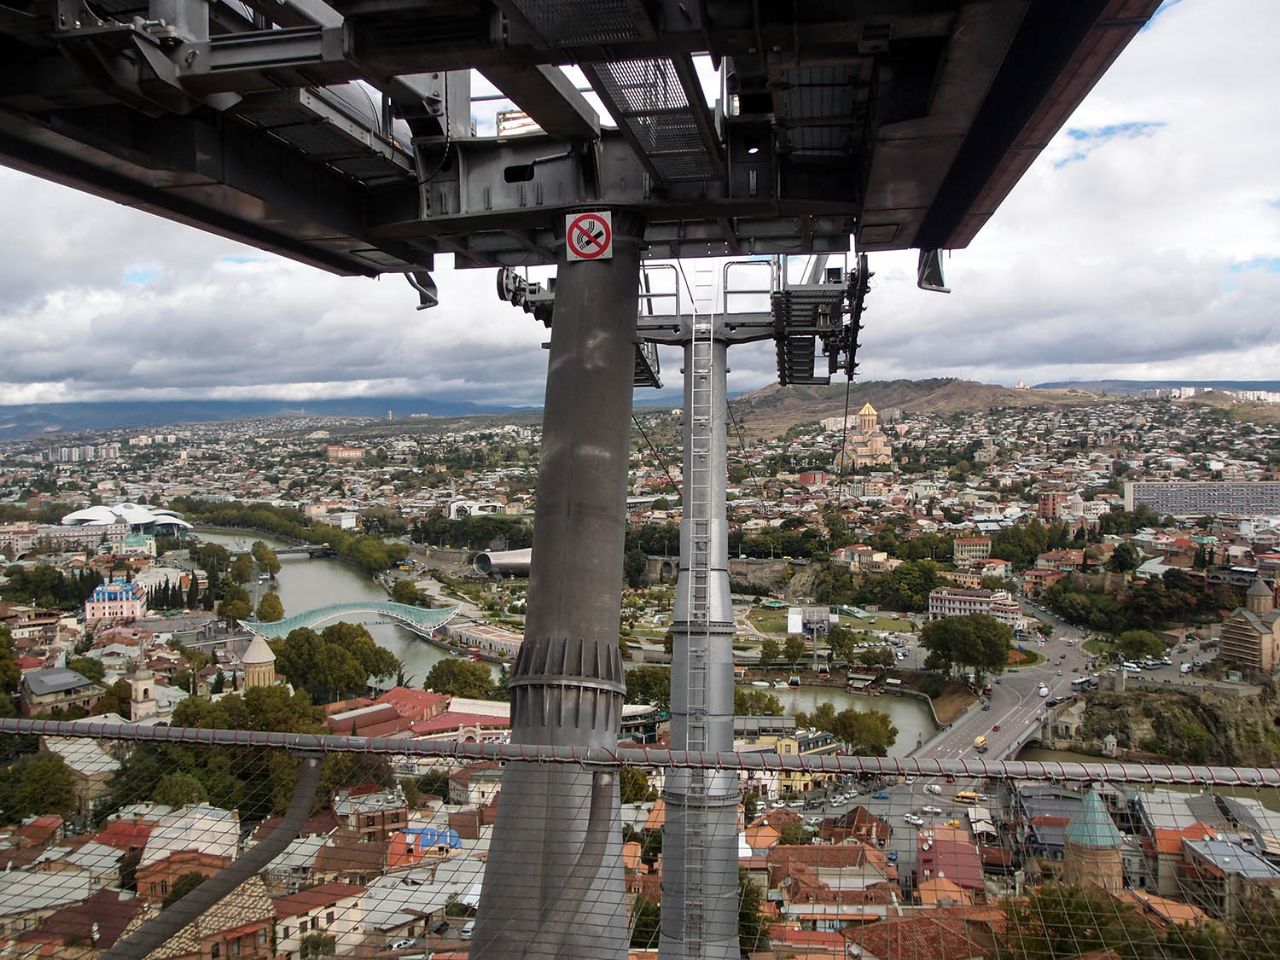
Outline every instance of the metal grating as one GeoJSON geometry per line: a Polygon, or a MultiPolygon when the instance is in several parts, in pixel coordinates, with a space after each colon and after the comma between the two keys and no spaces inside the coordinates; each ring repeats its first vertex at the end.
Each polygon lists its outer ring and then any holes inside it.
{"type": "Polygon", "coordinates": [[[642,155],[661,179],[666,181],[705,180],[717,177],[716,167],[701,136],[692,111],[703,106],[691,103],[673,62],[665,57],[585,65],[584,70],[615,120],[630,131],[642,155]]]}
{"type": "Polygon", "coordinates": [[[639,39],[640,34],[635,14],[627,0],[512,0],[513,5],[541,38],[552,46],[568,46],[617,42],[639,39]]]}

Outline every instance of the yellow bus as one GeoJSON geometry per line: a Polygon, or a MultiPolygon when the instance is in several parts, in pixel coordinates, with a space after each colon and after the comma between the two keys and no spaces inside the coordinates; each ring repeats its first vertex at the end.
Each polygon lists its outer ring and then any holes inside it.
{"type": "Polygon", "coordinates": [[[977,804],[979,800],[979,796],[976,792],[970,791],[959,791],[954,796],[954,802],[967,805],[973,805],[977,804]]]}

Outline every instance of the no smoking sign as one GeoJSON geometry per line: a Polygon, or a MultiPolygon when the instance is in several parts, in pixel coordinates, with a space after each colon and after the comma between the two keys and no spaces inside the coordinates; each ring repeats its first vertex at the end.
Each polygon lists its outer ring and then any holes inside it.
{"type": "Polygon", "coordinates": [[[612,236],[611,215],[610,211],[600,211],[566,215],[566,235],[567,260],[573,261],[612,259],[612,236]]]}

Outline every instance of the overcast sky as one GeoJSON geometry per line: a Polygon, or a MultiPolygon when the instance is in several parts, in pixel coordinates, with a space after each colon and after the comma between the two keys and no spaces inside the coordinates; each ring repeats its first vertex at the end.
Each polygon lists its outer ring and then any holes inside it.
{"type": "MultiPolygon", "coordinates": [[[[1280,377],[1280,129],[1275,98],[1280,85],[1280,0],[1168,0],[1157,17],[1130,45],[968,249],[953,253],[946,264],[951,295],[927,294],[914,288],[914,254],[873,255],[874,283],[861,355],[863,378],[957,376],[999,383],[1106,378],[1259,379],[1280,377]]],[[[308,399],[360,395],[430,395],[506,404],[541,404],[545,363],[542,325],[495,299],[492,271],[437,270],[442,306],[422,313],[403,278],[339,278],[0,167],[0,205],[6,226],[0,245],[0,403],[195,397],[308,399]]],[[[731,389],[763,386],[775,376],[771,345],[733,350],[731,389]]],[[[664,360],[667,385],[678,386],[677,364],[664,360]]]]}

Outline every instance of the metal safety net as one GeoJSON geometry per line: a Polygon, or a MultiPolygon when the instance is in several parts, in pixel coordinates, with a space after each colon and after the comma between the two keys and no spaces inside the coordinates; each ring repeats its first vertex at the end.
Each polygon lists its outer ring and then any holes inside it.
{"type": "MultiPolygon", "coordinates": [[[[1256,958],[1280,956],[1280,770],[1099,763],[876,758],[814,751],[820,730],[751,731],[727,754],[682,753],[634,743],[607,750],[436,740],[375,739],[261,732],[271,718],[253,716],[257,731],[73,722],[0,720],[4,873],[0,875],[0,949],[6,957],[307,960],[332,956],[439,958],[496,956],[484,946],[506,924],[544,916],[547,928],[526,930],[530,956],[835,958],[1256,958]],[[563,778],[585,777],[618,793],[602,806],[595,796],[553,787],[508,812],[530,838],[554,829],[587,841],[603,815],[617,842],[605,845],[613,884],[584,883],[574,868],[547,871],[537,888],[515,892],[539,906],[533,912],[483,900],[484,875],[505,772],[512,764],[547,764],[563,778]],[[740,782],[730,939],[710,934],[717,904],[671,912],[663,890],[691,889],[688,879],[663,875],[668,780],[692,770],[726,770],[740,782]],[[557,929],[556,917],[583,916],[600,929],[557,929]]],[[[685,849],[680,870],[724,868],[698,859],[727,856],[723,846],[685,849]]]]}

